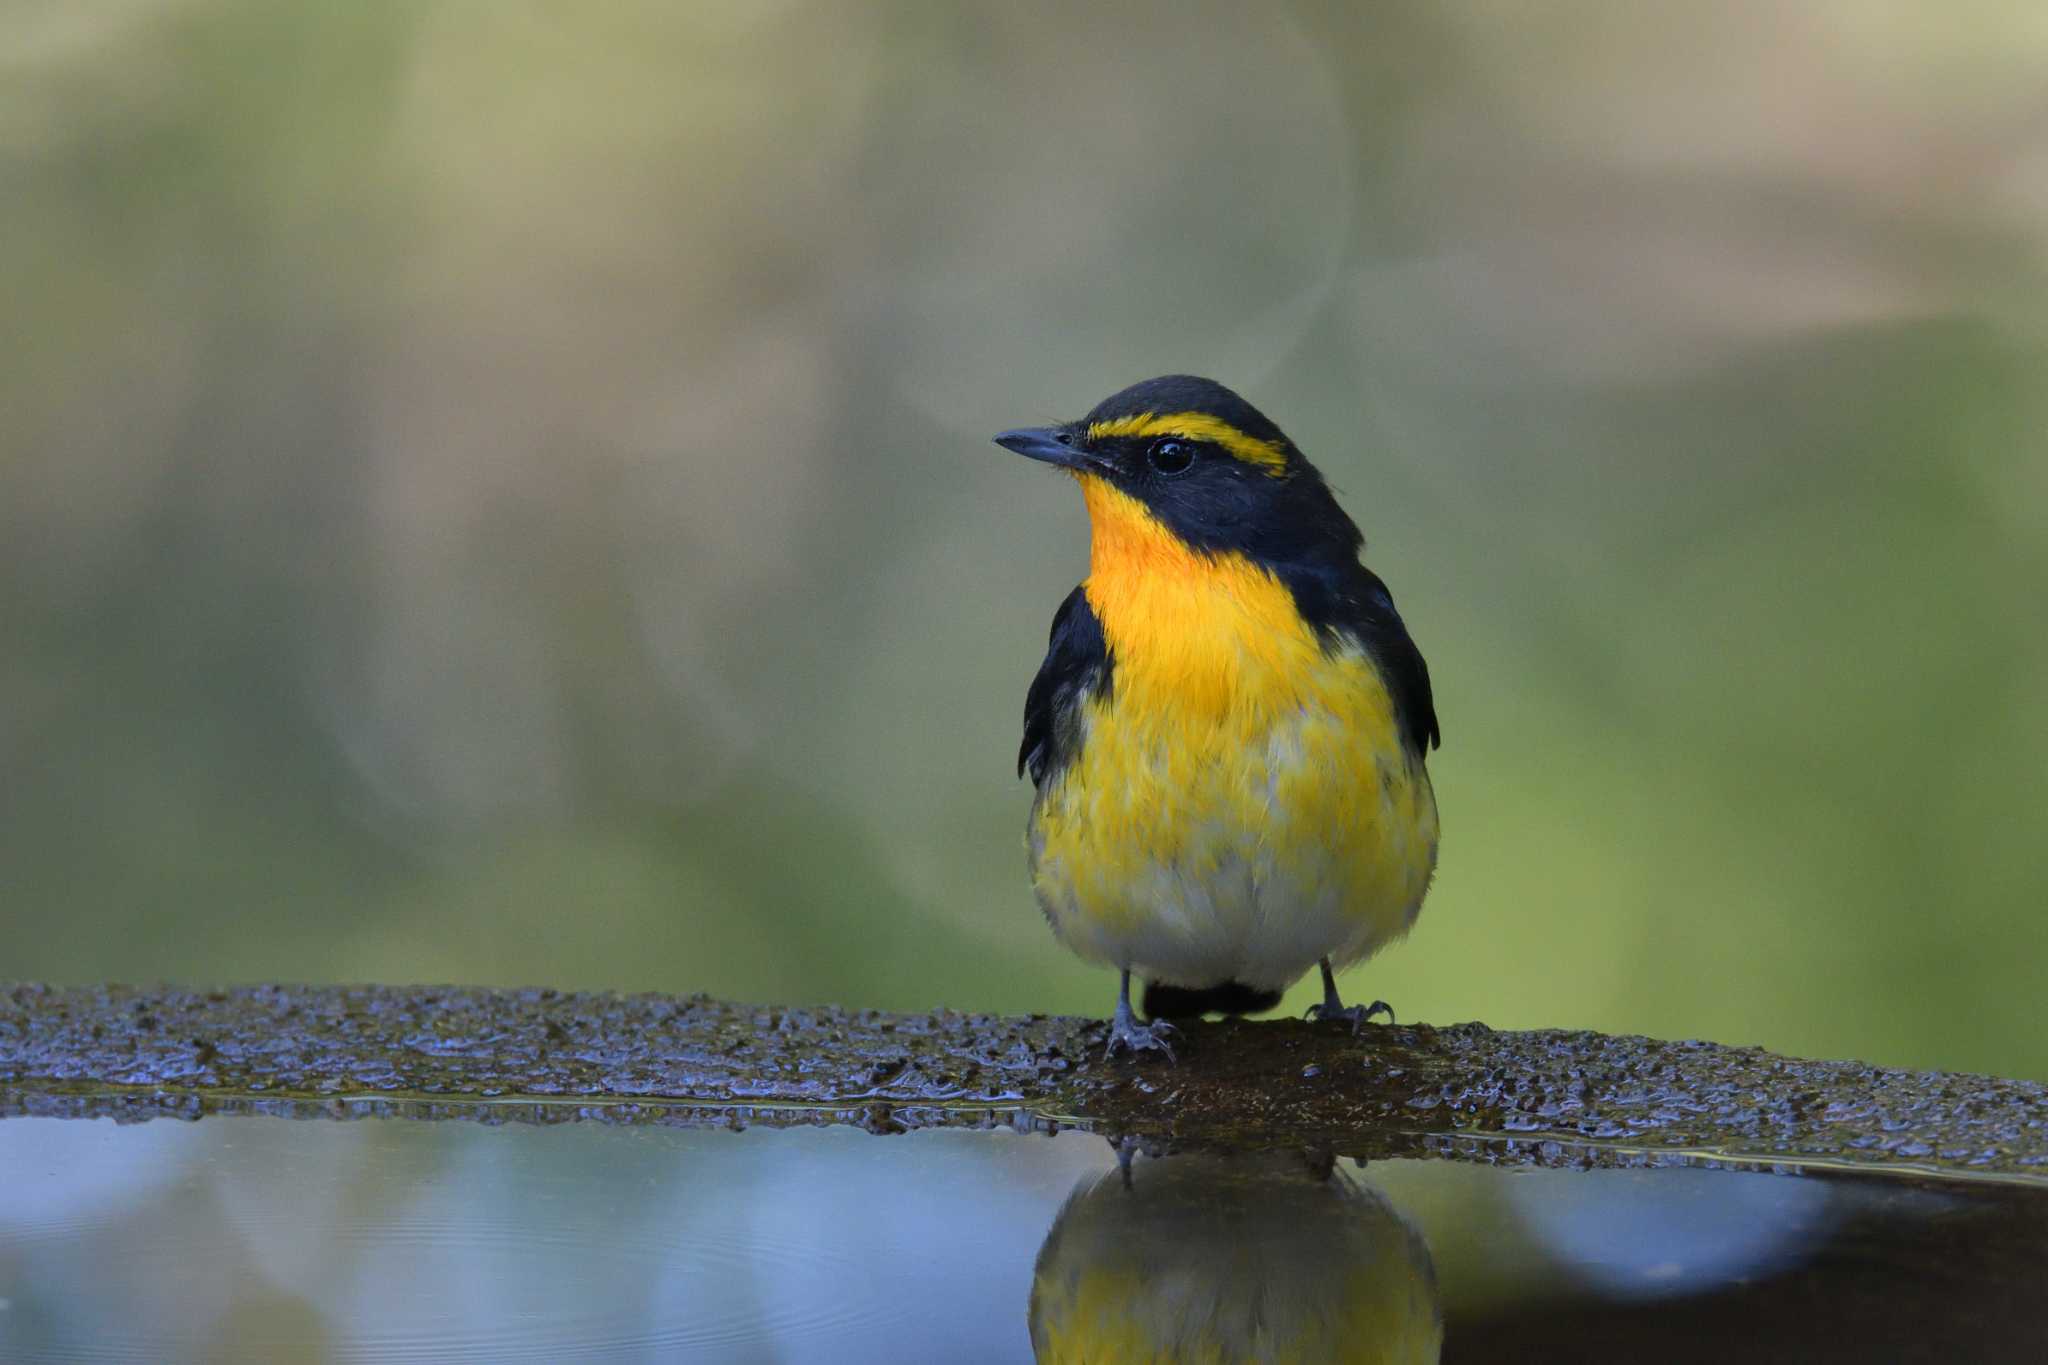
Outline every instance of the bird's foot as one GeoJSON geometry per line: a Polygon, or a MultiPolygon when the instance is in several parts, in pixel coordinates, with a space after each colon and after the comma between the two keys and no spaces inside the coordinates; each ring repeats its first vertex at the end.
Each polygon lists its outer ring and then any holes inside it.
{"type": "Polygon", "coordinates": [[[1384,1014],[1389,1024],[1396,1023],[1394,1012],[1385,1001],[1376,1000],[1366,1005],[1345,1007],[1332,998],[1320,1004],[1311,1005],[1306,1012],[1306,1017],[1319,1022],[1335,1019],[1348,1020],[1351,1026],[1351,1032],[1355,1035],[1376,1015],[1384,1014]]]}
{"type": "Polygon", "coordinates": [[[1135,1156],[1141,1153],[1155,1159],[1162,1154],[1157,1145],[1149,1145],[1143,1140],[1133,1135],[1124,1135],[1108,1139],[1118,1164],[1120,1179],[1124,1189],[1129,1190],[1133,1188],[1133,1163],[1135,1156]]]}
{"type": "Polygon", "coordinates": [[[1139,1024],[1133,1015],[1121,1008],[1111,1021],[1105,1058],[1113,1057],[1120,1045],[1135,1054],[1151,1050],[1163,1051],[1170,1062],[1176,1060],[1171,1047],[1165,1040],[1167,1035],[1177,1031],[1171,1024],[1163,1020],[1155,1020],[1147,1024],[1139,1024]]]}

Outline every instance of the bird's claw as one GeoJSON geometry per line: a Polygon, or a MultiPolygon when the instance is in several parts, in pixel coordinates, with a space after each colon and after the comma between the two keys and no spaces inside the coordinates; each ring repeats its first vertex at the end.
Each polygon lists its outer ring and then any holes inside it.
{"type": "Polygon", "coordinates": [[[1304,1017],[1321,1022],[1332,1019],[1348,1020],[1351,1025],[1351,1031],[1355,1036],[1375,1015],[1384,1014],[1389,1024],[1396,1023],[1394,1012],[1385,1001],[1376,1000],[1367,1005],[1345,1007],[1329,1001],[1309,1006],[1304,1017]]]}
{"type": "Polygon", "coordinates": [[[1114,1056],[1120,1045],[1135,1053],[1152,1050],[1164,1052],[1169,1061],[1176,1061],[1172,1048],[1165,1040],[1166,1035],[1177,1031],[1173,1025],[1164,1020],[1154,1020],[1148,1024],[1138,1024],[1135,1019],[1121,1014],[1112,1020],[1104,1056],[1106,1059],[1114,1056]]]}

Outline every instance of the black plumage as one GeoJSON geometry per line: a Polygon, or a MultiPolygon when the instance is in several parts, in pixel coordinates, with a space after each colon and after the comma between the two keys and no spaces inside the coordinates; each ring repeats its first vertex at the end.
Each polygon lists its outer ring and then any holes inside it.
{"type": "Polygon", "coordinates": [[[1046,655],[1027,693],[1023,737],[1018,760],[1019,775],[1028,772],[1035,788],[1041,788],[1071,759],[1079,744],[1079,707],[1085,699],[1106,693],[1112,685],[1113,665],[1100,625],[1081,587],[1074,588],[1055,613],[1046,655]]]}

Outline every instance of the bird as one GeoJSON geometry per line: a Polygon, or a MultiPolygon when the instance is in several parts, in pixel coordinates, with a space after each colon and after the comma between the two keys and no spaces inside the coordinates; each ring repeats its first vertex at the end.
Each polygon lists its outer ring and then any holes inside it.
{"type": "Polygon", "coordinates": [[[1170,374],[1125,387],[1076,421],[1000,432],[996,445],[1063,470],[1077,481],[1090,522],[1089,574],[1057,607],[1043,661],[1027,692],[1017,771],[1034,785],[1025,841],[1033,891],[1057,938],[1079,956],[1121,972],[1106,1052],[1172,1052],[1173,1019],[1267,1011],[1309,970],[1320,966],[1324,998],[1309,1014],[1359,1027],[1387,1005],[1344,1006],[1334,970],[1363,960],[1413,927],[1437,867],[1438,813],[1426,757],[1441,741],[1427,666],[1382,580],[1362,563],[1364,537],[1303,451],[1252,404],[1214,379],[1170,374]],[[1130,1005],[1133,974],[1145,980],[1143,1024],[1130,1005]]]}
{"type": "Polygon", "coordinates": [[[1374,1362],[1427,1365],[1440,1359],[1445,1324],[1433,1259],[1422,1233],[1367,1179],[1321,1154],[1301,1151],[1196,1151],[1175,1151],[1135,1164],[1120,1150],[1120,1167],[1082,1179],[1057,1216],[1036,1259],[1027,1320],[1035,1358],[1042,1365],[1097,1365],[1101,1362],[1374,1362]]]}

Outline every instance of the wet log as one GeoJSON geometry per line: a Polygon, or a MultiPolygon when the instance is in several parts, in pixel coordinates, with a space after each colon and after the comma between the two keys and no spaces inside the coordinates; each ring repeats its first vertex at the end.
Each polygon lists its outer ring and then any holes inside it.
{"type": "Polygon", "coordinates": [[[880,1133],[929,1126],[1080,1127],[1147,1142],[1309,1145],[1364,1159],[1430,1153],[1539,1164],[1820,1164],[2048,1182],[2048,1088],[2038,1083],[1778,1056],[1760,1049],[1556,1030],[1495,1031],[1475,1022],[1442,1027],[1234,1020],[1188,1026],[1175,1036],[1176,1057],[1104,1058],[1101,1020],[745,1005],[695,997],[436,987],[61,988],[24,984],[0,988],[0,1114],[150,1119],[228,1114],[743,1125],[854,1122],[880,1133]]]}

